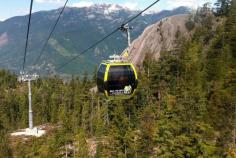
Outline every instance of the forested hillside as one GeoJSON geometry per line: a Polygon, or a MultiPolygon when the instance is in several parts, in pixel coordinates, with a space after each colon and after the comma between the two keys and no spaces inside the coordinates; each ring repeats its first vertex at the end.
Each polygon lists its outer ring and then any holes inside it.
{"type": "Polygon", "coordinates": [[[9,133],[17,129],[27,127],[28,121],[27,87],[25,83],[19,84],[15,75],[7,71],[0,70],[0,157],[43,157],[87,157],[94,157],[98,158],[113,157],[143,158],[147,157],[170,158],[174,157],[187,158],[201,157],[230,158],[236,158],[236,40],[236,2],[220,0],[215,15],[211,14],[207,7],[200,9],[196,15],[190,18],[191,20],[186,22],[187,27],[194,32],[191,40],[187,40],[176,32],[176,50],[168,52],[162,52],[159,61],[154,61],[151,56],[147,56],[139,73],[139,88],[133,99],[122,101],[108,101],[101,95],[90,93],[89,89],[95,85],[95,77],[90,80],[85,75],[82,79],[74,78],[69,82],[64,83],[59,77],[41,79],[33,83],[33,96],[34,120],[36,125],[47,124],[53,127],[52,131],[42,138],[12,139],[9,133]]]}

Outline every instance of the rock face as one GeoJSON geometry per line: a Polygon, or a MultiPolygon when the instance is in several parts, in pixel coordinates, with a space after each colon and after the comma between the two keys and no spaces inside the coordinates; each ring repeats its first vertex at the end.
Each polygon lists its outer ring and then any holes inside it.
{"type": "MultiPolygon", "coordinates": [[[[185,25],[186,21],[188,20],[189,16],[188,14],[181,14],[183,15],[178,15],[166,18],[146,28],[142,34],[137,39],[133,41],[129,49],[128,49],[130,53],[129,56],[129,60],[133,62],[136,66],[141,66],[145,57],[147,54],[151,55],[154,59],[159,59],[161,50],[162,51],[169,51],[173,50],[176,44],[176,36],[179,32],[182,36],[187,37],[189,36],[189,33],[185,25]]],[[[126,52],[127,48],[126,50],[123,52],[126,52]]]]}

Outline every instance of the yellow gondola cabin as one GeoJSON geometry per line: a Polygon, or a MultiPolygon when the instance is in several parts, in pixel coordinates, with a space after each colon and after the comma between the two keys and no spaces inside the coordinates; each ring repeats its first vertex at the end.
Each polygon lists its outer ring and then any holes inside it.
{"type": "Polygon", "coordinates": [[[132,97],[135,92],[136,89],[138,84],[138,77],[135,68],[132,63],[127,62],[120,60],[115,59],[115,60],[106,61],[101,63],[98,69],[97,74],[97,83],[98,91],[105,94],[106,97],[110,99],[128,99],[132,97]]]}

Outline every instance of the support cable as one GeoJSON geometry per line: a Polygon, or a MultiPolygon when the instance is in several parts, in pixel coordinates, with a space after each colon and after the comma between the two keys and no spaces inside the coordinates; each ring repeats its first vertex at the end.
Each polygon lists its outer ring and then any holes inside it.
{"type": "Polygon", "coordinates": [[[60,12],[60,13],[54,25],[53,26],[51,31],[45,43],[44,44],[42,49],[41,50],[39,55],[35,61],[33,65],[36,65],[40,59],[47,46],[50,39],[53,34],[54,31],[61,17],[68,2],[68,0],[66,0],[66,1],[61,11],[60,12]]]}
{"type": "Polygon", "coordinates": [[[24,71],[25,68],[26,58],[28,47],[29,34],[31,23],[32,8],[33,6],[33,0],[31,0],[30,8],[29,19],[28,20],[27,33],[25,47],[24,56],[22,70],[24,71]]]}
{"type": "Polygon", "coordinates": [[[70,59],[70,60],[63,64],[59,66],[55,69],[59,71],[60,70],[64,67],[66,66],[73,61],[79,57],[87,52],[91,49],[93,48],[108,38],[114,34],[122,28],[129,23],[134,20],[146,11],[160,1],[161,0],[156,0],[156,1],[143,10],[133,17],[129,19],[124,21],[121,26],[117,28],[113,31],[101,39],[96,42],[86,49],[74,57],[70,59]]]}

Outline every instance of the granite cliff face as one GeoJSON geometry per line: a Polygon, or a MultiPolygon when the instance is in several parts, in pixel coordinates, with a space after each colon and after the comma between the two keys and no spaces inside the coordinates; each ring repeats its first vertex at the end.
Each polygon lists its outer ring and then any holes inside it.
{"type": "Polygon", "coordinates": [[[177,15],[166,18],[146,28],[142,34],[136,39],[133,41],[129,49],[128,49],[130,53],[129,56],[129,60],[133,62],[136,66],[141,66],[144,59],[147,54],[151,55],[154,59],[159,59],[161,50],[162,51],[170,51],[174,49],[176,45],[176,38],[177,34],[179,34],[184,37],[188,38],[190,34],[185,25],[187,20],[189,19],[189,15],[188,14],[184,14],[180,15],[177,15]]]}

